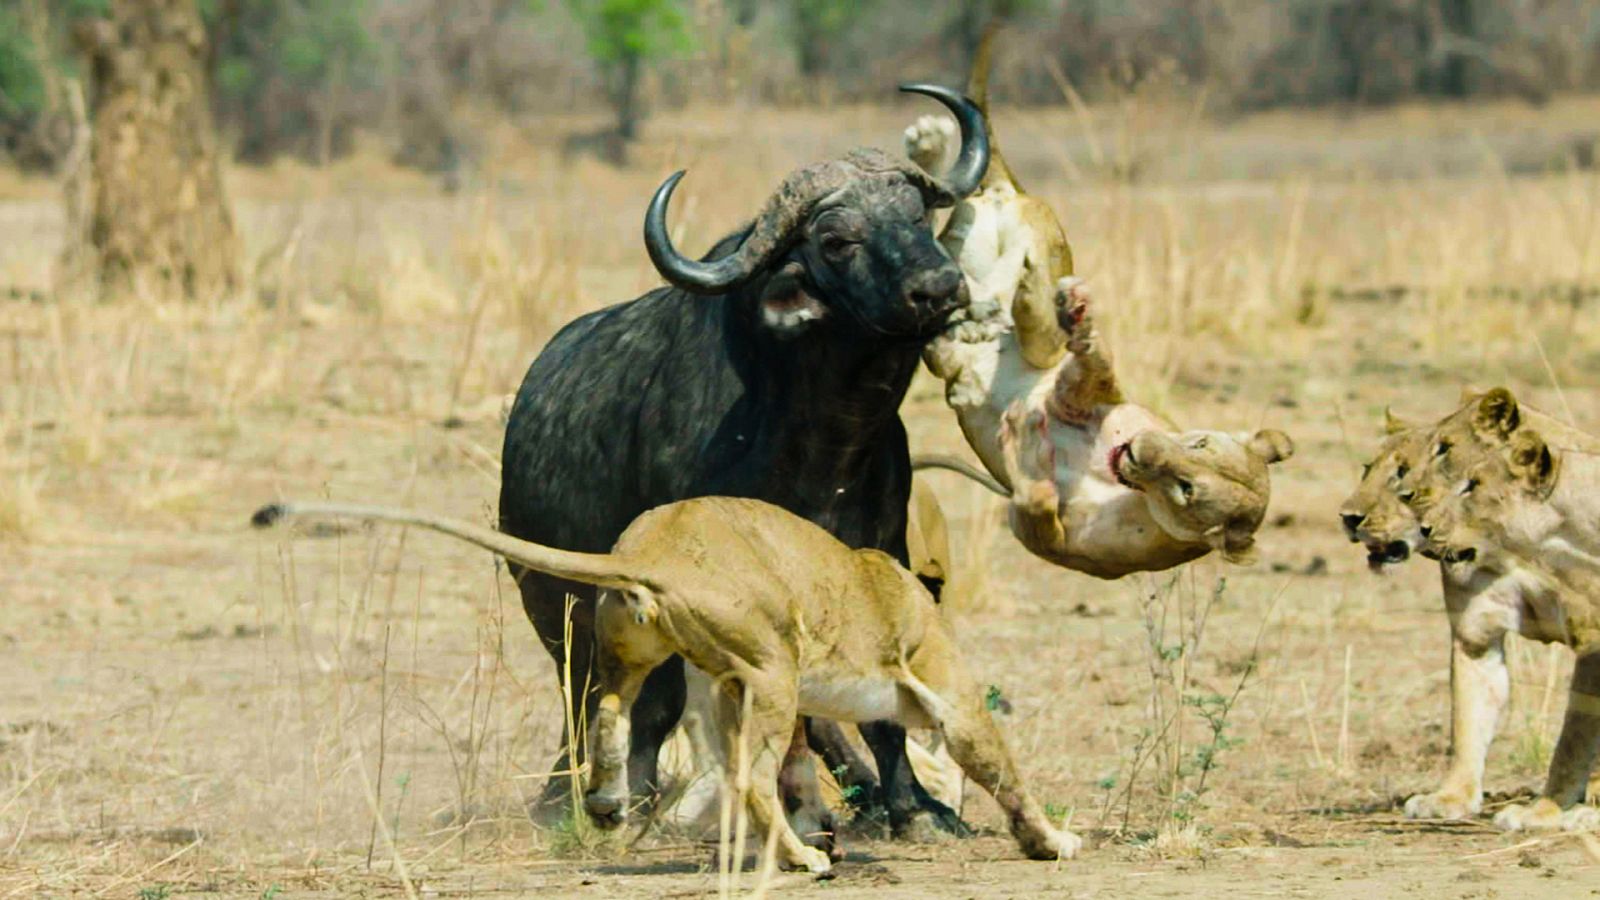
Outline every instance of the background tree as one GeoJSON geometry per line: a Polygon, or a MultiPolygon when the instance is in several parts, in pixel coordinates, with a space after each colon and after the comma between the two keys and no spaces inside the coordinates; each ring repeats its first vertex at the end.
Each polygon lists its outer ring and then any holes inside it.
{"type": "Polygon", "coordinates": [[[111,0],[109,16],[78,20],[76,35],[89,60],[92,133],[89,149],[89,215],[85,246],[78,248],[79,270],[92,273],[103,295],[134,294],[143,297],[177,297],[212,300],[238,286],[238,243],[219,173],[218,147],[209,103],[206,32],[195,0],[111,0]]]}
{"type": "Polygon", "coordinates": [[[79,74],[73,56],[70,37],[70,23],[83,16],[105,14],[110,0],[8,0],[0,4],[0,152],[23,169],[54,169],[71,146],[72,136],[68,81],[79,74]]]}
{"type": "Polygon", "coordinates": [[[236,154],[244,160],[265,161],[287,151],[323,163],[347,150],[351,130],[361,110],[360,92],[374,87],[379,77],[377,45],[368,26],[370,0],[209,0],[201,5],[211,40],[217,116],[232,127],[236,154]]]}
{"type": "Polygon", "coordinates": [[[693,46],[685,12],[676,0],[567,0],[567,6],[584,32],[587,52],[599,71],[607,99],[616,115],[615,134],[622,143],[634,139],[642,114],[639,93],[643,67],[649,61],[685,52],[693,46]]]}
{"type": "Polygon", "coordinates": [[[796,0],[791,4],[799,75],[807,79],[815,79],[827,74],[836,42],[859,18],[871,4],[871,0],[796,0]]]}

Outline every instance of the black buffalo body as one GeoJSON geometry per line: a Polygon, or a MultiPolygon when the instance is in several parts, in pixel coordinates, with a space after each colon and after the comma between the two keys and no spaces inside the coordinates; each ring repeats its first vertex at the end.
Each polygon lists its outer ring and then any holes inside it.
{"type": "MultiPolygon", "coordinates": [[[[708,494],[767,500],[818,523],[852,547],[879,548],[906,562],[906,520],[911,474],[906,434],[897,412],[926,343],[967,299],[963,278],[929,230],[929,211],[971,193],[988,162],[982,117],[966,99],[940,88],[918,86],[950,107],[962,125],[963,151],[952,172],[941,181],[876,152],[862,151],[791,174],[751,225],[720,242],[702,262],[685,259],[673,250],[665,235],[665,209],[679,175],[661,186],[646,217],[646,244],[658,269],[674,285],[579,318],[560,331],[530,366],[511,410],[503,452],[501,529],[521,538],[576,551],[607,551],[632,519],[657,505],[708,494]]],[[[515,571],[531,622],[560,666],[569,653],[575,685],[587,683],[592,659],[593,589],[530,572],[515,571]],[[573,640],[564,646],[569,605],[573,640]]],[[[653,673],[634,709],[630,770],[637,793],[654,790],[658,749],[683,710],[683,666],[676,660],[653,673]]],[[[892,823],[900,828],[932,804],[912,778],[898,726],[879,724],[863,728],[877,760],[892,823]]]]}

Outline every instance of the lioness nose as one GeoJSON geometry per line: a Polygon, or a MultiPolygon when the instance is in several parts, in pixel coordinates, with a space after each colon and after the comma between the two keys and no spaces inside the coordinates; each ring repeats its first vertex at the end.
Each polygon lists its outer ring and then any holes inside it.
{"type": "Polygon", "coordinates": [[[1352,531],[1359,527],[1366,519],[1365,514],[1353,513],[1346,513],[1341,515],[1342,522],[1347,529],[1352,531]]]}
{"type": "Polygon", "coordinates": [[[1424,524],[1420,528],[1420,532],[1423,538],[1426,539],[1430,538],[1434,530],[1433,526],[1424,524]]]}
{"type": "Polygon", "coordinates": [[[944,265],[918,272],[907,278],[904,287],[904,297],[908,303],[920,309],[938,309],[949,305],[963,285],[963,277],[959,269],[953,265],[944,265]]]}

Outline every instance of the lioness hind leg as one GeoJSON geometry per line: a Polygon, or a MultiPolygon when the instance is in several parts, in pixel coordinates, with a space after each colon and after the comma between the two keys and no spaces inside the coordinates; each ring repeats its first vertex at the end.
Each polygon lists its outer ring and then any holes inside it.
{"type": "Polygon", "coordinates": [[[745,677],[738,689],[744,702],[730,698],[719,704],[719,724],[730,769],[728,773],[729,788],[742,792],[753,825],[765,844],[771,845],[781,868],[804,869],[817,874],[827,873],[832,866],[827,852],[806,845],[787,821],[779,795],[779,773],[794,736],[798,712],[798,684],[795,678],[745,677]],[[741,704],[748,714],[741,714],[741,704]]]}
{"type": "Polygon", "coordinates": [[[639,624],[616,595],[607,591],[599,597],[596,615],[596,666],[600,689],[590,751],[591,771],[585,797],[586,810],[602,827],[615,828],[626,820],[630,796],[628,766],[631,744],[631,710],[651,672],[672,655],[672,650],[652,624],[639,624]]]}
{"type": "Polygon", "coordinates": [[[913,690],[930,716],[940,723],[952,757],[970,779],[991,794],[1008,816],[1011,833],[1027,857],[1046,860],[1069,859],[1079,851],[1083,840],[1073,833],[1054,827],[1022,781],[1002,736],[985,706],[983,692],[964,668],[943,628],[932,628],[910,666],[921,687],[936,696],[929,699],[922,690],[913,690]]]}
{"type": "Polygon", "coordinates": [[[1501,713],[1509,697],[1509,675],[1504,654],[1504,635],[1482,646],[1469,646],[1458,638],[1453,641],[1451,667],[1452,723],[1451,762],[1449,770],[1438,789],[1430,793],[1414,795],[1404,805],[1404,816],[1415,819],[1452,819],[1469,817],[1480,811],[1482,798],[1482,779],[1487,753],[1496,731],[1501,713]]]}
{"type": "Polygon", "coordinates": [[[1589,776],[1600,748],[1600,653],[1588,653],[1579,657],[1576,664],[1562,729],[1552,759],[1543,796],[1531,806],[1510,806],[1495,816],[1495,825],[1508,830],[1557,829],[1571,831],[1590,830],[1600,826],[1600,810],[1582,804],[1589,776]]]}

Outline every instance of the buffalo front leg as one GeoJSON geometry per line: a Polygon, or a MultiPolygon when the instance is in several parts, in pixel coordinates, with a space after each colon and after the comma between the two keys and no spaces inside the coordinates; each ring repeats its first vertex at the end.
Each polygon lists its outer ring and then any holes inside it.
{"type": "Polygon", "coordinates": [[[1575,668],[1562,728],[1552,758],[1545,788],[1540,799],[1530,806],[1514,805],[1501,810],[1495,817],[1495,824],[1507,830],[1558,829],[1568,831],[1587,831],[1600,827],[1600,810],[1582,804],[1589,776],[1600,748],[1600,651],[1579,655],[1575,668]]]}
{"type": "Polygon", "coordinates": [[[1470,817],[1481,809],[1485,760],[1509,696],[1510,682],[1504,651],[1504,634],[1482,644],[1470,644],[1455,635],[1452,642],[1451,675],[1452,734],[1450,767],[1439,788],[1435,791],[1410,797],[1404,805],[1404,816],[1415,819],[1453,819],[1470,817]]]}
{"type": "MultiPolygon", "coordinates": [[[[570,595],[563,584],[541,575],[512,567],[512,573],[519,586],[525,610],[543,645],[554,661],[559,682],[571,702],[564,715],[561,746],[548,771],[555,773],[579,771],[586,765],[589,742],[586,737],[588,727],[595,717],[598,687],[593,667],[594,653],[595,605],[592,588],[574,585],[570,595]]],[[[549,777],[531,811],[535,819],[551,825],[566,814],[571,798],[571,778],[566,775],[556,774],[549,777]]]]}
{"type": "Polygon", "coordinates": [[[881,785],[880,796],[886,811],[892,832],[896,838],[925,842],[940,840],[940,832],[965,836],[971,833],[957,813],[933,797],[917,780],[906,751],[907,730],[896,722],[880,721],[859,725],[860,731],[872,751],[878,770],[881,785]]]}
{"type": "Polygon", "coordinates": [[[841,788],[846,802],[859,810],[880,796],[879,781],[872,768],[852,743],[840,723],[820,718],[808,718],[804,721],[808,746],[818,755],[841,788]]]}
{"type": "Polygon", "coordinates": [[[631,792],[635,798],[657,798],[660,789],[659,760],[664,742],[681,717],[686,701],[686,685],[683,659],[673,656],[651,671],[645,681],[633,710],[629,762],[629,780],[631,792]]]}

